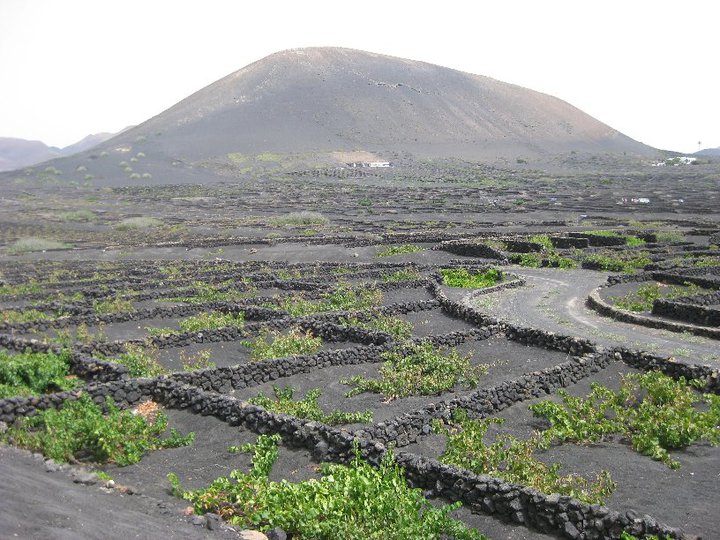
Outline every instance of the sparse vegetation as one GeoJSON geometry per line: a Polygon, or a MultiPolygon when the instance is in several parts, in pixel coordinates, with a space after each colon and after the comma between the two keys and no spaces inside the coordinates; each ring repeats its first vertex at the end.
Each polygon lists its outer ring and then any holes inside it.
{"type": "Polygon", "coordinates": [[[131,344],[126,345],[126,352],[110,360],[124,365],[128,368],[130,376],[135,377],[155,377],[167,373],[167,370],[158,362],[159,352],[158,348],[150,345],[144,346],[131,344]]]}

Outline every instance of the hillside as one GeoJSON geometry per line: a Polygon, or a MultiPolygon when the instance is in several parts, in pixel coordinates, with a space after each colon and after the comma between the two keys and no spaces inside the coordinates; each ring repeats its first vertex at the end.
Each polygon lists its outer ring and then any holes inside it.
{"type": "Polygon", "coordinates": [[[131,179],[138,183],[153,177],[152,183],[210,181],[210,175],[238,165],[229,156],[245,160],[257,156],[300,155],[308,167],[350,161],[342,157],[332,160],[332,152],[362,151],[377,156],[410,155],[416,158],[448,157],[489,161],[579,153],[649,156],[657,151],[628,137],[555,97],[485,77],[421,62],[342,48],[310,48],[282,51],[247,66],[202,89],[162,113],[85,153],[57,165],[64,172],[85,167],[93,177],[113,184],[131,179]]]}
{"type": "Polygon", "coordinates": [[[612,152],[647,152],[648,148],[554,97],[492,79],[425,63],[348,49],[330,48],[310,48],[279,52],[252,64],[199,91],[127,134],[128,139],[162,133],[165,149],[196,159],[229,152],[298,152],[328,149],[387,148],[409,150],[420,155],[485,157],[502,152],[556,153],[574,150],[612,152]]]}
{"type": "Polygon", "coordinates": [[[69,156],[92,148],[116,135],[117,134],[104,132],[89,135],[77,142],[64,148],[51,147],[40,141],[29,140],[17,138],[0,137],[0,171],[10,171],[37,164],[62,156],[69,156]]]}

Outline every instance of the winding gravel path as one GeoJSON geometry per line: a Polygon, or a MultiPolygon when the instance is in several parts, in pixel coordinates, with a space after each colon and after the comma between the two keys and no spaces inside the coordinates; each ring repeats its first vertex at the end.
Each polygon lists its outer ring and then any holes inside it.
{"type": "Polygon", "coordinates": [[[672,356],[678,359],[720,367],[720,341],[693,335],[676,333],[616,321],[598,314],[584,305],[590,292],[604,283],[608,274],[587,270],[570,270],[536,269],[513,267],[512,272],[527,280],[525,286],[477,297],[469,302],[473,307],[509,322],[589,339],[607,347],[622,346],[633,349],[640,349],[664,356],[672,356]]]}

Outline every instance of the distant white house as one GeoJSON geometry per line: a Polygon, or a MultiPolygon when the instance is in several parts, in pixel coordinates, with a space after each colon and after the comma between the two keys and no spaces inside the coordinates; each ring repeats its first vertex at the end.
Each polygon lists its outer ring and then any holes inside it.
{"type": "Polygon", "coordinates": [[[674,166],[687,165],[691,164],[697,160],[697,158],[688,156],[678,156],[680,157],[669,158],[663,161],[653,163],[652,166],[674,166]]]}
{"type": "Polygon", "coordinates": [[[346,163],[347,166],[351,168],[364,168],[368,167],[373,168],[383,168],[392,167],[391,162],[383,161],[378,161],[374,162],[356,162],[346,163]]]}

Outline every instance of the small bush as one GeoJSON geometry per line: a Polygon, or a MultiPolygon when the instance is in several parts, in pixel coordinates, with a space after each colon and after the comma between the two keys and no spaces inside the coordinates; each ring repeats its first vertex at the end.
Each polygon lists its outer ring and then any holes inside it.
{"type": "Polygon", "coordinates": [[[313,354],[321,348],[322,344],[322,338],[313,336],[309,331],[303,332],[299,328],[294,328],[287,334],[281,334],[280,332],[264,330],[256,339],[251,341],[247,340],[240,342],[245,346],[251,349],[251,361],[257,361],[313,354]]]}
{"type": "Polygon", "coordinates": [[[444,285],[455,288],[485,288],[493,286],[504,280],[504,275],[501,270],[494,268],[490,268],[483,272],[478,272],[471,274],[466,268],[458,268],[454,269],[441,269],[442,280],[444,285]]]}
{"type": "Polygon", "coordinates": [[[59,218],[63,221],[70,222],[90,222],[95,221],[97,217],[95,213],[86,209],[73,211],[63,212],[59,214],[59,218]]]}
{"type": "Polygon", "coordinates": [[[22,395],[37,395],[51,392],[71,390],[81,385],[82,381],[73,376],[69,376],[69,353],[65,352],[60,354],[33,352],[29,351],[12,355],[0,350],[0,399],[22,395]]]}
{"type": "Polygon", "coordinates": [[[598,442],[611,435],[618,434],[630,440],[634,450],[677,469],[680,463],[670,457],[669,450],[684,448],[701,439],[715,445],[720,444],[720,396],[712,394],[699,395],[684,378],[676,380],[657,371],[623,376],[620,390],[614,391],[596,383],[592,383],[592,391],[585,398],[575,397],[563,390],[557,391],[564,402],[558,403],[547,400],[530,406],[531,411],[537,416],[547,419],[552,426],[543,433],[547,441],[570,441],[583,444],[598,442]]]}
{"type": "Polygon", "coordinates": [[[244,313],[240,312],[236,314],[228,313],[206,312],[180,320],[178,324],[181,330],[185,332],[193,332],[230,327],[243,328],[245,323],[244,313]]]}
{"type": "Polygon", "coordinates": [[[378,468],[373,467],[360,458],[359,449],[355,446],[355,456],[349,466],[327,463],[320,465],[323,477],[296,483],[270,481],[268,477],[279,454],[277,446],[281,437],[261,435],[255,444],[239,446],[240,451],[253,453],[252,469],[247,473],[235,469],[228,477],[218,478],[206,488],[190,491],[183,490],[175,473],[167,475],[173,492],[191,502],[196,514],[216,513],[233,525],[267,531],[275,527],[281,528],[292,538],[362,540],[377,538],[417,539],[422,538],[453,538],[457,540],[487,540],[482,534],[449,517],[450,513],[461,506],[460,502],[437,508],[423,497],[420,489],[409,487],[391,452],[387,452],[378,468]]]}
{"type": "Polygon", "coordinates": [[[150,217],[133,217],[129,218],[122,219],[116,226],[115,229],[122,231],[153,228],[159,227],[163,225],[162,221],[156,218],[150,217]]]}
{"type": "Polygon", "coordinates": [[[355,317],[344,318],[339,321],[342,326],[351,326],[361,328],[368,330],[384,332],[392,336],[395,340],[399,341],[409,339],[412,334],[413,328],[412,324],[397,317],[384,315],[377,315],[364,320],[360,320],[355,317]]]}
{"type": "Polygon", "coordinates": [[[159,348],[150,346],[145,347],[138,345],[130,344],[126,346],[126,352],[110,360],[124,365],[128,368],[130,376],[135,377],[155,377],[167,373],[167,370],[158,362],[159,352],[159,348]]]}
{"type": "Polygon", "coordinates": [[[481,375],[486,374],[490,366],[483,364],[474,367],[470,364],[469,356],[461,356],[455,348],[443,349],[437,348],[429,341],[424,341],[419,344],[411,344],[382,353],[382,357],[385,361],[380,369],[380,378],[370,379],[360,376],[356,376],[341,380],[342,384],[354,386],[346,395],[351,396],[366,392],[383,394],[388,400],[416,395],[437,395],[450,390],[460,383],[472,389],[476,386],[481,375]]]}
{"type": "Polygon", "coordinates": [[[53,250],[64,250],[71,249],[73,245],[58,241],[33,237],[20,238],[12,244],[6,247],[6,251],[10,254],[17,254],[31,252],[53,250]]]}
{"type": "Polygon", "coordinates": [[[442,462],[458,466],[479,474],[502,478],[510,482],[528,486],[548,494],[556,493],[573,497],[588,503],[600,503],[613,492],[616,486],[606,471],[599,473],[593,482],[574,474],[561,476],[559,472],[560,464],[549,465],[541,461],[534,456],[535,451],[548,448],[546,443],[538,434],[524,441],[508,434],[500,434],[492,444],[485,444],[484,437],[491,424],[504,424],[504,419],[496,418],[489,418],[481,420],[471,420],[464,409],[455,409],[448,427],[440,419],[433,422],[434,430],[446,436],[447,440],[446,448],[440,458],[442,462]]]}
{"type": "Polygon", "coordinates": [[[417,269],[411,268],[406,270],[405,269],[396,271],[391,273],[385,273],[381,275],[382,282],[389,283],[406,282],[419,280],[422,279],[422,276],[417,269]]]}
{"type": "Polygon", "coordinates": [[[414,253],[424,251],[424,248],[413,244],[404,244],[406,245],[401,245],[379,246],[376,255],[378,257],[385,257],[397,255],[402,254],[414,253]]]}
{"type": "Polygon", "coordinates": [[[163,413],[156,414],[153,423],[127,410],[119,410],[110,398],[106,398],[107,413],[103,414],[101,408],[93,402],[89,395],[83,393],[79,399],[66,402],[60,410],[50,409],[39,412],[36,416],[20,418],[18,425],[13,425],[0,438],[14,445],[40,452],[56,461],[65,462],[89,458],[98,463],[116,463],[123,466],[138,462],[144,454],[152,450],[189,445],[194,440],[194,432],[182,438],[173,428],[168,439],[161,438],[167,427],[167,418],[163,413]]]}
{"type": "Polygon", "coordinates": [[[317,402],[321,393],[320,389],[313,389],[308,391],[302,400],[293,400],[294,394],[294,388],[287,386],[283,388],[273,386],[274,399],[261,395],[247,400],[251,403],[262,407],[269,411],[277,413],[288,414],[301,419],[306,419],[320,422],[330,425],[337,425],[355,423],[366,423],[372,421],[372,411],[358,412],[348,412],[334,411],[328,414],[324,413],[317,402]]]}
{"type": "Polygon", "coordinates": [[[325,225],[329,223],[329,219],[325,216],[317,212],[307,211],[303,211],[299,212],[294,212],[281,216],[270,219],[270,223],[275,226],[296,226],[319,225],[325,225]]]}

